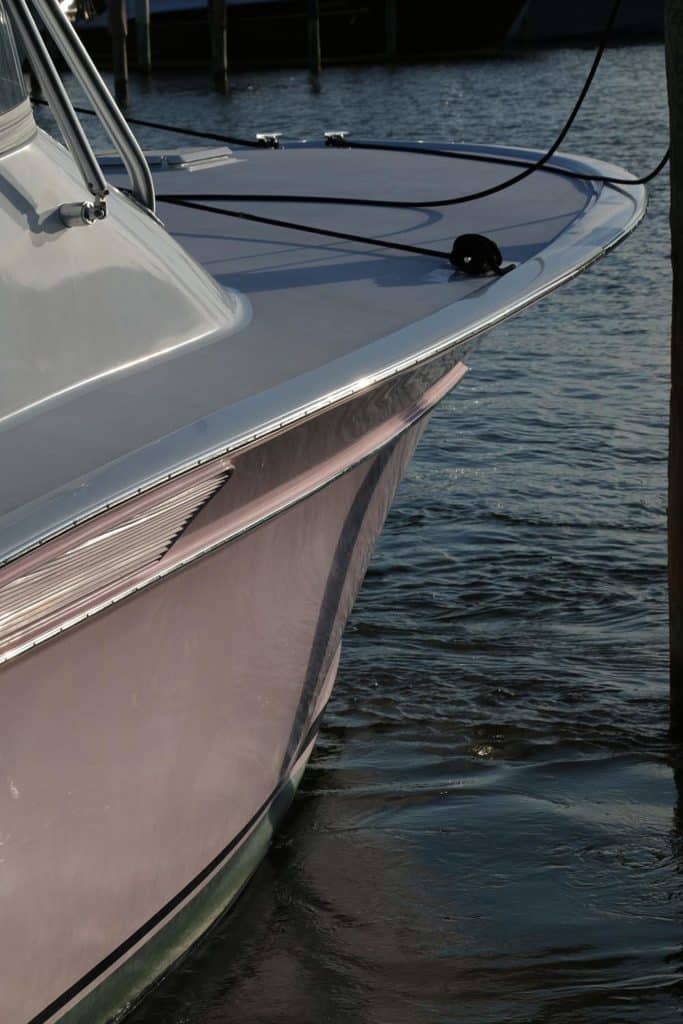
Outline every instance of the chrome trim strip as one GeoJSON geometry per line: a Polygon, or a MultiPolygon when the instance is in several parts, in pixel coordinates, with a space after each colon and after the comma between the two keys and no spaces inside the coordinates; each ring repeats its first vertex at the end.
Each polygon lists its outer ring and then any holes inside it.
{"type": "Polygon", "coordinates": [[[226,482],[233,470],[229,462],[219,459],[203,470],[194,471],[189,478],[163,486],[151,495],[126,504],[121,509],[68,532],[51,544],[12,563],[0,572],[0,651],[7,650],[29,641],[101,598],[112,595],[126,581],[137,582],[167,555],[192,521],[226,482]]]}
{"type": "MultiPolygon", "coordinates": [[[[364,438],[348,447],[355,454],[339,468],[323,474],[309,484],[310,470],[299,475],[305,483],[303,487],[255,518],[240,522],[238,509],[235,527],[221,537],[175,560],[167,558],[153,564],[155,570],[143,581],[121,586],[120,590],[97,603],[72,615],[57,626],[46,629],[30,640],[21,642],[0,653],[0,667],[74,627],[113,607],[122,601],[175,574],[195,562],[222,548],[229,543],[266,524],[325,488],[370,458],[419,422],[465,375],[468,368],[462,363],[457,363],[444,377],[431,387],[413,407],[393,417],[399,426],[387,432],[383,431],[381,425],[368,435],[372,440],[369,445],[363,445],[364,438]]],[[[20,572],[22,558],[13,562],[20,572]]],[[[239,481],[239,466],[236,476],[239,481]]]]}

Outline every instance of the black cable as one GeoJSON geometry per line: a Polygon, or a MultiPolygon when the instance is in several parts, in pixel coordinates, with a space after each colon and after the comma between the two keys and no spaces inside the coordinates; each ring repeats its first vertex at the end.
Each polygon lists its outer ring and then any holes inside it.
{"type": "MultiPolygon", "coordinates": [[[[419,201],[378,200],[328,196],[252,195],[205,194],[197,195],[196,199],[210,201],[250,201],[295,202],[390,208],[431,208],[458,205],[490,196],[513,186],[544,167],[559,148],[573,125],[594,79],[608,43],[612,28],[621,4],[621,0],[613,0],[612,7],[590,70],[569,115],[550,148],[537,160],[525,165],[523,170],[502,182],[476,192],[460,196],[442,199],[419,201]]],[[[343,142],[353,148],[396,150],[391,144],[351,144],[343,142]]],[[[186,197],[171,194],[157,196],[158,200],[170,202],[186,197]]],[[[634,184],[636,182],[618,178],[620,183],[634,184]]],[[[660,164],[664,167],[668,153],[660,164]]],[[[410,152],[425,152],[411,148],[410,152]]],[[[658,165],[656,173],[662,168],[658,165]]]]}
{"type": "MultiPolygon", "coordinates": [[[[669,158],[669,150],[652,171],[640,178],[623,179],[600,175],[591,175],[562,168],[546,166],[563,142],[574,123],[597,72],[622,0],[614,1],[589,73],[567,119],[552,145],[538,160],[531,162],[482,154],[464,154],[429,148],[417,148],[385,143],[356,143],[343,140],[336,144],[349,148],[402,152],[470,160],[524,167],[521,171],[504,181],[474,193],[438,200],[414,201],[399,201],[327,196],[218,194],[196,194],[192,196],[169,194],[157,195],[159,201],[243,220],[303,231],[308,233],[444,259],[461,266],[454,258],[457,242],[451,253],[349,233],[320,228],[289,221],[207,205],[206,201],[238,201],[285,202],[348,205],[405,209],[442,207],[462,204],[487,197],[512,187],[539,170],[575,178],[607,184],[645,184],[661,172],[669,158]]],[[[130,124],[248,147],[263,147],[263,141],[248,140],[222,134],[192,130],[140,119],[128,118],[130,124]]],[[[513,268],[501,268],[498,250],[494,261],[484,259],[483,266],[499,274],[513,268]]],[[[477,236],[461,236],[460,242],[465,238],[496,248],[490,240],[477,236]]],[[[75,107],[76,112],[96,116],[96,112],[83,107],[75,107]]],[[[472,258],[468,255],[464,261],[469,264],[472,258]]]]}
{"type": "MultiPolygon", "coordinates": [[[[621,1],[614,0],[613,5],[589,73],[571,112],[551,147],[538,160],[531,162],[482,154],[464,154],[426,147],[417,148],[388,143],[356,143],[344,139],[337,143],[340,147],[428,155],[524,167],[519,173],[494,186],[462,196],[426,201],[406,201],[369,199],[353,197],[319,196],[288,194],[237,194],[217,193],[194,194],[190,199],[205,202],[229,201],[234,202],[288,202],[306,204],[327,204],[387,208],[431,208],[458,205],[488,196],[511,187],[538,170],[602,184],[625,185],[646,184],[658,175],[667,164],[670,153],[669,148],[654,169],[639,178],[621,178],[605,175],[590,174],[546,165],[565,139],[577,116],[593,81],[607,44],[621,1]]],[[[169,193],[157,195],[159,201],[189,204],[190,196],[169,193]]]]}
{"type": "MultiPolygon", "coordinates": [[[[263,143],[257,140],[247,139],[211,132],[199,131],[135,118],[127,117],[126,119],[129,124],[161,130],[197,138],[213,140],[246,147],[263,148],[263,143]]],[[[74,105],[73,109],[80,114],[97,117],[97,111],[74,105]]],[[[46,100],[32,95],[32,103],[41,105],[49,106],[46,100]]]]}
{"type": "MultiPolygon", "coordinates": [[[[549,150],[537,161],[532,162],[483,154],[465,154],[427,147],[413,147],[389,143],[359,143],[346,139],[336,144],[343,148],[396,152],[420,155],[427,155],[521,167],[525,170],[508,180],[481,192],[449,199],[420,202],[405,202],[322,196],[219,194],[197,194],[196,199],[210,201],[254,201],[291,202],[407,208],[453,205],[481,198],[512,186],[540,168],[544,168],[546,172],[571,178],[605,184],[626,185],[646,184],[658,175],[669,160],[670,152],[669,148],[654,169],[639,178],[621,178],[591,174],[554,166],[545,166],[550,157],[555,153],[568,133],[590,88],[608,41],[613,25],[622,0],[614,0],[592,67],[574,107],[561,132],[549,150]]],[[[127,118],[128,124],[204,139],[252,148],[264,148],[265,142],[212,132],[201,131],[135,118],[127,118]]],[[[75,105],[74,111],[89,116],[97,116],[96,111],[75,105]]],[[[170,202],[177,197],[170,194],[157,197],[170,202]]],[[[48,105],[44,99],[32,97],[34,103],[48,105]]]]}
{"type": "MultiPolygon", "coordinates": [[[[362,143],[345,139],[339,148],[397,152],[418,155],[425,155],[528,168],[535,168],[536,163],[518,158],[455,152],[424,146],[417,147],[391,143],[362,143]]],[[[260,141],[205,131],[201,131],[129,117],[125,119],[130,124],[178,134],[252,148],[269,148],[260,141]]],[[[619,178],[590,174],[556,166],[544,166],[544,172],[571,178],[605,184],[629,185],[646,184],[660,173],[669,160],[670,152],[668,147],[663,157],[653,170],[640,178],[619,178]]],[[[365,205],[371,201],[330,197],[257,195],[250,196],[239,194],[221,196],[206,194],[197,197],[211,202],[223,198],[230,201],[248,200],[314,202],[330,202],[365,205]]],[[[98,117],[97,112],[80,106],[74,106],[74,110],[80,114],[98,117]]],[[[32,95],[31,99],[34,104],[49,106],[46,100],[32,95]]]]}
{"type": "MultiPolygon", "coordinates": [[[[387,143],[358,143],[344,138],[343,144],[339,144],[339,148],[348,148],[368,150],[389,151],[420,155],[422,154],[449,158],[464,159],[471,161],[513,166],[520,166],[535,169],[536,163],[522,159],[482,154],[455,152],[427,147],[418,147],[387,143]]],[[[666,165],[670,157],[670,150],[669,147],[654,169],[640,177],[623,178],[587,173],[551,165],[543,167],[544,172],[581,180],[603,184],[626,185],[646,184],[658,175],[666,165]]]]}
{"type": "Polygon", "coordinates": [[[613,0],[612,7],[590,70],[577,99],[568,118],[551,146],[540,159],[527,166],[524,170],[503,182],[464,196],[455,197],[444,201],[431,200],[424,203],[400,204],[395,205],[419,205],[422,209],[435,206],[456,205],[487,197],[517,184],[545,165],[557,151],[572,127],[595,77],[610,36],[612,28],[621,4],[621,0],[613,0]]]}
{"type": "Polygon", "coordinates": [[[193,197],[180,197],[157,197],[172,205],[176,205],[211,213],[258,223],[298,230],[308,233],[376,246],[449,260],[451,260],[451,254],[443,251],[397,242],[391,242],[366,236],[320,228],[289,221],[208,205],[204,203],[195,201],[193,197]]]}
{"type": "MultiPolygon", "coordinates": [[[[208,202],[227,201],[268,202],[331,205],[343,205],[388,208],[398,208],[415,209],[454,205],[460,202],[471,201],[472,196],[465,196],[452,199],[423,202],[379,200],[351,197],[317,196],[289,194],[207,193],[194,193],[190,196],[182,194],[156,194],[157,200],[171,202],[189,198],[208,202]]],[[[659,175],[670,159],[670,151],[667,147],[665,154],[651,171],[641,177],[629,178],[619,178],[600,175],[591,175],[566,169],[549,166],[544,167],[543,171],[601,184],[622,185],[645,185],[659,175]]],[[[498,164],[525,166],[532,171],[538,169],[536,164],[479,154],[470,155],[431,150],[430,154],[498,164]]],[[[356,149],[379,149],[421,154],[425,151],[402,147],[357,144],[356,149]]],[[[501,183],[500,189],[510,187],[509,182],[501,183]]]]}
{"type": "MultiPolygon", "coordinates": [[[[427,147],[416,147],[390,143],[360,143],[345,139],[341,148],[396,152],[418,155],[427,155],[535,169],[536,163],[519,159],[482,154],[462,153],[427,147]]],[[[394,202],[338,197],[329,197],[229,194],[197,194],[198,199],[209,201],[267,201],[313,203],[331,203],[353,205],[385,205],[394,206],[394,202]]],[[[544,172],[603,184],[630,185],[646,184],[657,176],[666,165],[670,157],[670,150],[668,147],[665,154],[653,170],[639,178],[620,178],[590,174],[556,166],[544,166],[544,172]]],[[[266,148],[261,141],[196,130],[128,117],[127,123],[202,139],[207,139],[252,148],[266,148]]],[[[97,116],[96,111],[75,105],[74,110],[82,115],[97,116]]],[[[32,95],[32,103],[46,106],[50,106],[46,100],[32,95]]],[[[157,197],[171,201],[174,195],[157,197]]]]}
{"type": "MultiPolygon", "coordinates": [[[[609,17],[589,73],[569,116],[550,149],[540,158],[506,181],[478,192],[441,201],[409,202],[378,200],[349,199],[342,197],[258,196],[238,196],[231,199],[329,203],[336,203],[397,208],[419,208],[454,205],[485,197],[511,187],[543,167],[557,150],[568,133],[581,107],[591,85],[606,47],[610,32],[622,0],[614,0],[609,17]]],[[[306,232],[312,234],[446,259],[466,270],[472,261],[471,249],[462,263],[462,253],[456,261],[458,241],[463,242],[463,237],[455,242],[451,253],[395,242],[391,242],[366,236],[320,228],[289,221],[208,205],[197,196],[163,194],[157,196],[159,201],[233,218],[306,232]]],[[[510,268],[500,268],[500,256],[496,249],[497,260],[484,260],[483,266],[499,274],[504,273],[510,268]]],[[[475,245],[492,246],[491,240],[476,236],[464,236],[475,241],[475,245]]],[[[224,202],[228,196],[219,194],[210,198],[224,202]]]]}

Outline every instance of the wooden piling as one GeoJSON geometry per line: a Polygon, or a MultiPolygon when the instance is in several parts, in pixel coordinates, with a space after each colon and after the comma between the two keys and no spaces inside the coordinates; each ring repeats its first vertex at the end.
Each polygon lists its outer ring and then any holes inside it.
{"type": "Polygon", "coordinates": [[[212,82],[214,89],[221,92],[227,91],[228,81],[227,34],[227,0],[208,0],[211,42],[212,82]]]}
{"type": "Polygon", "coordinates": [[[150,0],[136,0],[135,10],[136,14],[136,40],[137,68],[140,73],[147,74],[151,73],[151,45],[150,22],[150,0]]]}
{"type": "Polygon", "coordinates": [[[322,67],[321,52],[320,23],[319,0],[307,0],[307,19],[308,41],[308,64],[311,74],[316,75],[320,74],[322,67]]]}
{"type": "Polygon", "coordinates": [[[127,26],[127,18],[125,0],[108,0],[109,25],[112,41],[112,62],[114,77],[115,96],[121,106],[126,106],[128,102],[128,66],[126,46],[127,26]]]}
{"type": "Polygon", "coordinates": [[[385,28],[386,50],[386,59],[390,62],[395,62],[398,58],[398,27],[397,0],[385,0],[385,28]]]}
{"type": "Polygon", "coordinates": [[[667,78],[670,118],[671,158],[671,204],[670,215],[672,268],[673,272],[669,454],[669,490],[668,513],[670,654],[670,686],[671,732],[678,739],[683,738],[683,0],[666,0],[665,9],[667,78]]]}

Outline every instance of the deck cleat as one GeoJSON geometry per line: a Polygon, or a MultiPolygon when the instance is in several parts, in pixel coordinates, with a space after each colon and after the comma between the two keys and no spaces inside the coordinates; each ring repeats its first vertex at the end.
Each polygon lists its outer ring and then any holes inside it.
{"type": "Polygon", "coordinates": [[[257,133],[256,138],[258,143],[265,148],[278,149],[280,148],[280,143],[279,141],[283,133],[279,132],[266,132],[264,133],[257,133]]]}
{"type": "Polygon", "coordinates": [[[347,144],[346,139],[349,134],[349,131],[329,131],[324,133],[325,142],[325,146],[329,147],[344,148],[347,144]]]}

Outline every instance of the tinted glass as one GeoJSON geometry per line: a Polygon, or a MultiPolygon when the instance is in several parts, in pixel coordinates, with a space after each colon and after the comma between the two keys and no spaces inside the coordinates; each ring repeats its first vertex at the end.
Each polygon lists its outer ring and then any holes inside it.
{"type": "Polygon", "coordinates": [[[0,0],[0,115],[20,103],[25,97],[24,83],[5,8],[0,0]]]}

